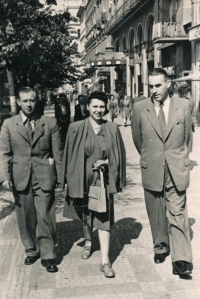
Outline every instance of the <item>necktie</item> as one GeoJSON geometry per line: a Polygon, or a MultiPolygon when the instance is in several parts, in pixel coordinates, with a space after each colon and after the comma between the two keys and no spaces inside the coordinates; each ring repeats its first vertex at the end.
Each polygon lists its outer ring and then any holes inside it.
{"type": "Polygon", "coordinates": [[[163,109],[163,103],[160,103],[160,108],[158,116],[159,124],[161,129],[163,141],[165,140],[166,130],[166,121],[163,109]]]}
{"type": "Polygon", "coordinates": [[[29,140],[32,144],[33,136],[33,132],[32,127],[30,121],[30,120],[28,117],[25,124],[25,126],[28,134],[29,140]]]}

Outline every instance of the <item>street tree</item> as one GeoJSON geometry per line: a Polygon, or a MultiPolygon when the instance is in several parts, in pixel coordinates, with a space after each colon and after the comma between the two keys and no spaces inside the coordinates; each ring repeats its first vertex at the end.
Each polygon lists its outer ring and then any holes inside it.
{"type": "Polygon", "coordinates": [[[43,90],[57,88],[65,83],[72,84],[79,78],[79,72],[74,65],[73,61],[78,54],[76,47],[72,46],[73,42],[76,37],[72,35],[69,25],[70,20],[76,21],[67,11],[61,11],[57,13],[52,9],[52,4],[56,4],[56,0],[46,0],[46,3],[44,4],[37,0],[0,0],[0,67],[5,67],[7,71],[11,104],[11,112],[15,114],[15,107],[14,107],[16,92],[23,85],[38,86],[43,90]]]}

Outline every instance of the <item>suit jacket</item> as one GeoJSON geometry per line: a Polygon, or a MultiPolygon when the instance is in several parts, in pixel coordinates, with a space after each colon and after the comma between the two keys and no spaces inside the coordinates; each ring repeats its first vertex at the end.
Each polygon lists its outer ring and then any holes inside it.
{"type": "Polygon", "coordinates": [[[180,191],[185,190],[189,185],[189,165],[190,163],[188,153],[188,145],[191,134],[191,118],[190,105],[187,99],[172,97],[170,103],[168,121],[165,139],[163,142],[161,131],[153,102],[148,98],[140,102],[135,103],[133,106],[133,112],[131,124],[132,128],[132,134],[134,143],[141,157],[140,162],[142,173],[142,183],[144,188],[154,191],[162,191],[164,182],[164,175],[165,163],[167,163],[174,182],[176,187],[180,191]]]}
{"type": "MultiPolygon", "coordinates": [[[[62,166],[62,178],[61,182],[63,189],[67,181],[68,192],[69,196],[73,198],[84,198],[84,186],[85,164],[85,143],[88,131],[89,119],[85,119],[85,120],[73,123],[70,125],[66,141],[65,150],[64,150],[62,166]]],[[[104,121],[104,127],[105,137],[107,148],[107,153],[109,164],[109,179],[115,187],[117,192],[121,191],[122,187],[126,185],[126,155],[124,145],[118,126],[114,123],[104,121]]]]}
{"type": "Polygon", "coordinates": [[[0,136],[0,182],[7,180],[11,180],[14,186],[17,191],[23,191],[26,187],[29,180],[32,167],[33,167],[36,178],[42,190],[50,191],[54,188],[57,180],[60,181],[61,151],[60,141],[58,131],[56,120],[45,116],[41,116],[36,123],[34,135],[32,143],[30,143],[26,129],[22,121],[21,115],[18,115],[5,120],[2,126],[0,136]],[[54,160],[49,160],[50,157],[54,160]]]}

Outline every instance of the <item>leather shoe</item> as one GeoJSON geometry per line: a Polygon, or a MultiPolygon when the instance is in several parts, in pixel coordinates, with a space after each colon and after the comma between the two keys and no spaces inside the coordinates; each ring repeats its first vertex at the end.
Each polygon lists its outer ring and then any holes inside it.
{"type": "Polygon", "coordinates": [[[46,267],[47,272],[53,273],[58,272],[58,267],[57,267],[54,259],[48,259],[46,260],[41,260],[41,263],[43,267],[46,267]]]}
{"type": "Polygon", "coordinates": [[[39,258],[39,256],[27,256],[24,261],[24,264],[27,265],[31,265],[35,263],[39,258]]]}
{"type": "Polygon", "coordinates": [[[107,263],[102,265],[101,264],[100,269],[103,273],[104,271],[104,276],[108,278],[112,278],[116,276],[115,275],[113,268],[112,270],[112,267],[110,263],[107,263]]]}
{"type": "Polygon", "coordinates": [[[84,246],[84,247],[81,253],[81,258],[83,259],[87,259],[91,256],[92,246],[84,246]]]}
{"type": "Polygon", "coordinates": [[[193,267],[192,263],[191,263],[184,261],[177,261],[173,263],[173,274],[186,275],[191,274],[193,269],[193,267]]]}
{"type": "Polygon", "coordinates": [[[168,252],[164,253],[156,254],[154,256],[154,262],[157,264],[163,263],[164,262],[166,258],[169,254],[168,252]]]}

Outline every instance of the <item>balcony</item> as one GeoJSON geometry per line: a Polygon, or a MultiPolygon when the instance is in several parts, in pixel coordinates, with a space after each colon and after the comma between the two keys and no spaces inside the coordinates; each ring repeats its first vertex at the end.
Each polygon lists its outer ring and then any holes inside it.
{"type": "Polygon", "coordinates": [[[140,4],[141,0],[126,0],[119,8],[109,20],[106,24],[105,27],[105,31],[107,35],[110,31],[111,30],[118,25],[121,20],[125,19],[125,17],[131,10],[135,9],[135,7],[139,2],[140,4]]]}
{"type": "Polygon", "coordinates": [[[154,43],[159,42],[176,42],[180,41],[189,40],[189,36],[186,34],[183,26],[181,23],[173,22],[161,22],[153,25],[153,39],[154,43]]]}

